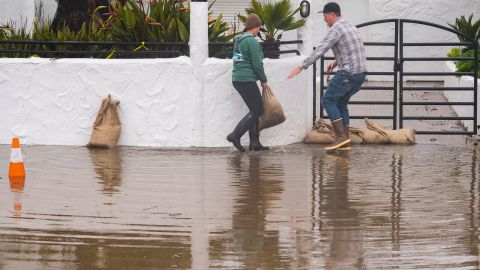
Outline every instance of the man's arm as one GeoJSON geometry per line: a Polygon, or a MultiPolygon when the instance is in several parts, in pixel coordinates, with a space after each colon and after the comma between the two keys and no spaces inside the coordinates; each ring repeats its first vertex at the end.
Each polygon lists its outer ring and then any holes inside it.
{"type": "Polygon", "coordinates": [[[297,75],[304,69],[306,69],[312,64],[316,61],[322,56],[340,39],[341,35],[337,28],[332,27],[334,28],[330,28],[325,37],[315,51],[308,57],[303,61],[302,65],[298,66],[289,74],[288,79],[292,79],[297,75]]]}
{"type": "Polygon", "coordinates": [[[312,52],[310,56],[305,59],[301,65],[302,69],[306,69],[316,61],[322,56],[340,39],[341,35],[337,28],[333,27],[334,28],[330,28],[325,37],[315,51],[312,52]]]}

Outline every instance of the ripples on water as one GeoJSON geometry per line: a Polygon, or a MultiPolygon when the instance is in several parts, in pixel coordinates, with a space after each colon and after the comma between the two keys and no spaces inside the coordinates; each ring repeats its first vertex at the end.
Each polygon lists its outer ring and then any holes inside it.
{"type": "Polygon", "coordinates": [[[326,154],[314,146],[293,145],[262,153],[239,154],[227,149],[160,150],[123,147],[115,150],[89,150],[83,147],[27,146],[23,149],[27,170],[26,182],[8,180],[8,146],[1,146],[0,181],[0,269],[452,269],[479,269],[479,241],[477,229],[480,225],[479,175],[478,151],[472,148],[435,145],[356,147],[349,153],[326,154]]]}

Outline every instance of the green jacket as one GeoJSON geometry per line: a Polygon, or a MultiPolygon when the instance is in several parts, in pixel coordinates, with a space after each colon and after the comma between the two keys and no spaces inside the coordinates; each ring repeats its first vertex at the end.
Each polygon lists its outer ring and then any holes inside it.
{"type": "Polygon", "coordinates": [[[255,82],[259,79],[262,83],[268,81],[264,71],[263,62],[263,54],[261,46],[259,42],[255,39],[251,33],[246,32],[246,33],[239,35],[234,38],[233,66],[232,77],[232,81],[245,82],[255,82]]]}

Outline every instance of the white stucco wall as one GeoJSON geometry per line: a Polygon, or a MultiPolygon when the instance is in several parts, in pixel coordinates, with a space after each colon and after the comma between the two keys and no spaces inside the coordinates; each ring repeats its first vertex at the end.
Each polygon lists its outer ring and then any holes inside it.
{"type": "MultiPolygon", "coordinates": [[[[444,91],[444,94],[448,101],[453,102],[472,102],[474,99],[474,91],[444,91]]],[[[474,87],[474,78],[470,76],[462,76],[459,78],[453,76],[449,76],[445,78],[445,87],[474,87]]],[[[472,117],[473,115],[472,106],[452,106],[452,107],[458,116],[467,117],[472,117]]],[[[455,64],[449,61],[444,63],[444,72],[456,72],[455,64]]],[[[470,131],[474,130],[473,129],[473,121],[466,121],[462,120],[462,124],[470,131]]],[[[477,81],[477,96],[478,94],[478,86],[480,86],[480,78],[477,81]]],[[[480,112],[480,108],[477,108],[477,117],[480,112]]],[[[479,122],[477,118],[477,125],[480,125],[480,120],[479,122]]]]}
{"type": "MultiPolygon", "coordinates": [[[[54,60],[44,59],[0,59],[0,106],[4,113],[0,114],[0,144],[9,144],[13,136],[22,136],[25,144],[74,145],[85,145],[89,140],[94,120],[102,99],[109,94],[120,101],[119,112],[122,123],[122,133],[118,144],[123,145],[175,147],[202,146],[228,146],[225,136],[233,129],[236,123],[247,112],[247,108],[231,84],[231,60],[208,59],[201,67],[194,69],[188,57],[181,57],[173,59],[149,59],[135,60],[67,59],[54,60]]],[[[306,73],[293,80],[286,79],[291,68],[300,61],[300,56],[279,60],[265,60],[265,68],[273,88],[284,108],[287,118],[286,122],[281,125],[262,132],[263,142],[267,145],[283,145],[301,141],[309,128],[308,115],[309,102],[306,73]]]]}

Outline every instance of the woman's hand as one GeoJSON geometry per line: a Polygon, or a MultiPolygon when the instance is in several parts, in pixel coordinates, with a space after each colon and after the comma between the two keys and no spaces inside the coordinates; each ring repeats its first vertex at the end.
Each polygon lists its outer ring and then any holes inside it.
{"type": "Polygon", "coordinates": [[[293,78],[297,75],[302,71],[302,68],[299,66],[297,67],[289,74],[288,79],[292,79],[293,78]]]}
{"type": "Polygon", "coordinates": [[[261,85],[263,89],[268,88],[269,88],[269,86],[267,82],[263,82],[262,84],[261,82],[261,85]]]}

